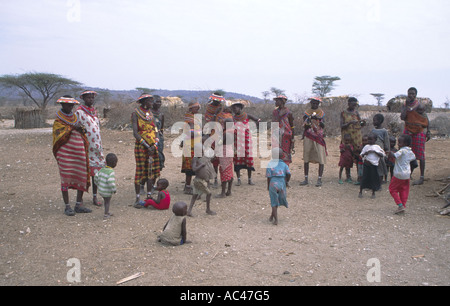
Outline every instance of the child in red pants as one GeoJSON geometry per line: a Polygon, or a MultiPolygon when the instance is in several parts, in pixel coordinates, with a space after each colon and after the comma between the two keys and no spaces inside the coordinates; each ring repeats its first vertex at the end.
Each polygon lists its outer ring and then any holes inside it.
{"type": "Polygon", "coordinates": [[[158,191],[158,195],[156,200],[149,198],[144,201],[137,202],[134,206],[136,208],[153,208],[159,210],[165,210],[169,209],[170,205],[170,195],[168,191],[166,189],[168,188],[169,184],[168,180],[163,178],[158,180],[157,185],[155,189],[156,190],[158,191]]]}
{"type": "Polygon", "coordinates": [[[399,149],[396,153],[390,152],[388,156],[395,158],[395,162],[393,176],[389,188],[390,193],[398,207],[395,213],[398,214],[405,212],[406,203],[408,199],[410,186],[410,177],[411,173],[410,162],[415,160],[416,158],[410,147],[412,141],[410,136],[403,134],[398,139],[398,143],[399,149]]]}

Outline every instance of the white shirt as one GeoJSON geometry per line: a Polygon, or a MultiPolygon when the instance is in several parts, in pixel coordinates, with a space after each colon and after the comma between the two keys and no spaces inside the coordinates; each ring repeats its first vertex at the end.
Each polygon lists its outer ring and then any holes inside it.
{"type": "Polygon", "coordinates": [[[378,145],[365,145],[360,155],[363,157],[363,161],[367,160],[368,161],[374,166],[378,166],[380,157],[384,157],[385,155],[385,151],[378,145]],[[365,154],[369,151],[375,151],[366,155],[365,154]]]}
{"type": "Polygon", "coordinates": [[[415,160],[416,158],[415,154],[412,151],[410,147],[404,147],[397,151],[394,155],[396,159],[394,167],[394,176],[399,179],[405,180],[410,179],[411,171],[410,166],[410,162],[415,160]]]}

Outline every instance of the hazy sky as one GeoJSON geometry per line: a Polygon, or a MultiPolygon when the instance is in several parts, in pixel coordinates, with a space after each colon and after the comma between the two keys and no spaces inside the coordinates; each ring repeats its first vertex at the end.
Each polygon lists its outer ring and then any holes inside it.
{"type": "Polygon", "coordinates": [[[418,87],[419,95],[432,98],[436,105],[442,105],[450,94],[450,0],[193,0],[137,0],[133,1],[109,0],[0,0],[0,75],[21,73],[32,71],[61,74],[90,86],[113,89],[131,89],[142,87],[167,89],[210,90],[219,89],[262,97],[262,92],[274,87],[285,90],[290,99],[297,95],[310,95],[314,76],[329,75],[341,77],[333,94],[357,94],[362,104],[375,104],[376,100],[368,94],[375,92],[385,93],[387,98],[406,93],[410,86],[418,87]]]}

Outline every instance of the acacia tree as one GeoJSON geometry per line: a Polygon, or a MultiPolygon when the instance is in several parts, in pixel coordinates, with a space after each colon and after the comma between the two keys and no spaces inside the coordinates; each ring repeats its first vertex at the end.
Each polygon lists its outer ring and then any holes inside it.
{"type": "Polygon", "coordinates": [[[323,98],[333,90],[334,90],[336,86],[334,83],[337,81],[341,80],[340,77],[334,76],[335,77],[329,76],[316,76],[312,86],[312,93],[318,96],[323,98]]]}
{"type": "Polygon", "coordinates": [[[383,103],[384,97],[385,95],[381,93],[371,93],[371,95],[377,100],[377,104],[380,108],[382,105],[382,101],[383,103]]]}
{"type": "Polygon", "coordinates": [[[6,87],[13,88],[17,88],[23,91],[24,94],[29,98],[43,111],[45,110],[49,102],[54,99],[57,94],[63,89],[68,89],[72,87],[82,85],[82,83],[73,80],[56,74],[44,73],[30,72],[25,74],[15,75],[4,75],[0,77],[0,84],[2,84],[6,87]]]}

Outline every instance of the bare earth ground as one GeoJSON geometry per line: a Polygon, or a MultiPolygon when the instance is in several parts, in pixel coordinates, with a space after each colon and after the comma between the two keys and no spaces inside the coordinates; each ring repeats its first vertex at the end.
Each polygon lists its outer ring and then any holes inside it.
{"type": "MultiPolygon", "coordinates": [[[[450,175],[448,152],[449,140],[431,140],[427,146],[426,185],[412,187],[407,212],[404,216],[394,215],[395,206],[385,184],[374,201],[367,192],[364,199],[358,200],[358,187],[348,184],[338,185],[338,139],[328,139],[329,159],[325,171],[323,187],[300,187],[299,183],[303,178],[301,141],[297,140],[297,150],[292,167],[292,187],[288,191],[289,209],[279,209],[279,226],[269,224],[270,207],[264,169],[258,167],[254,177],[257,186],[248,186],[244,178],[242,187],[233,187],[232,198],[212,200],[212,207],[217,213],[216,217],[204,214],[205,204],[202,200],[194,208],[195,217],[187,219],[188,237],[193,243],[178,247],[165,247],[155,241],[172,211],[139,210],[129,206],[134,200],[134,173],[133,138],[131,132],[103,130],[103,140],[106,153],[115,152],[120,159],[116,171],[119,192],[114,196],[111,211],[116,215],[107,221],[103,221],[103,209],[92,206],[90,193],[84,197],[85,204],[93,209],[93,213],[68,217],[64,216],[57,166],[51,152],[51,129],[24,131],[4,129],[0,132],[0,221],[0,285],[70,285],[66,276],[73,265],[67,265],[69,259],[77,258],[81,265],[81,285],[115,285],[117,281],[139,272],[144,275],[124,285],[187,285],[191,286],[218,285],[287,286],[310,285],[450,285],[450,218],[437,213],[444,204],[441,198],[426,196],[443,187],[439,180],[450,175]],[[380,261],[381,283],[370,283],[366,275],[372,267],[366,265],[373,257],[380,261]]],[[[167,166],[161,174],[170,180],[169,190],[174,201],[190,202],[190,196],[182,194],[184,176],[180,173],[181,159],[169,157],[170,146],[166,151],[168,158],[167,166]]],[[[314,184],[317,177],[317,166],[312,165],[310,175],[314,184]]],[[[70,191],[72,205],[75,200],[75,191],[70,191]]]]}

